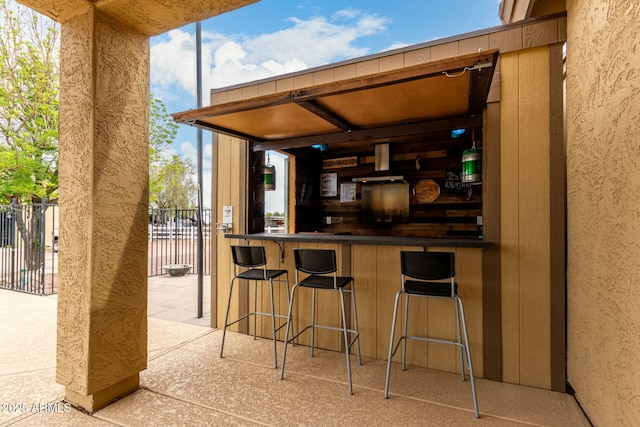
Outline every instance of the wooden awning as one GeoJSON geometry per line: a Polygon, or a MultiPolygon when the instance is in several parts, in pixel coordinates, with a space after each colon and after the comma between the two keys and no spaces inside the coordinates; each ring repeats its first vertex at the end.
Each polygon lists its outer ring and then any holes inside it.
{"type": "Polygon", "coordinates": [[[482,112],[485,105],[498,55],[498,51],[487,51],[351,79],[201,108],[173,114],[174,121],[252,141],[253,150],[285,149],[305,146],[407,136],[460,128],[482,126],[482,112]]]}

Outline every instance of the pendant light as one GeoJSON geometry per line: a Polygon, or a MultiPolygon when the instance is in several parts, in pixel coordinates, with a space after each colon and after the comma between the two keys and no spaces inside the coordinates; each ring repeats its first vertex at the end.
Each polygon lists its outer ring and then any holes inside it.
{"type": "Polygon", "coordinates": [[[267,152],[267,163],[261,167],[261,178],[262,186],[264,191],[274,191],[276,188],[276,167],[270,164],[269,152],[267,152]]]}
{"type": "Polygon", "coordinates": [[[481,161],[482,155],[480,149],[477,149],[475,143],[475,130],[472,134],[472,145],[471,149],[464,150],[462,158],[462,166],[461,181],[464,183],[480,183],[482,179],[481,161]]]}

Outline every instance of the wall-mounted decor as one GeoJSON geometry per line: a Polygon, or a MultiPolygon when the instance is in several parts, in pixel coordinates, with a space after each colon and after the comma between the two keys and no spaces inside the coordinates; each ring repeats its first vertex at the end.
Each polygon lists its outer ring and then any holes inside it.
{"type": "Polygon", "coordinates": [[[341,168],[350,167],[354,167],[358,166],[358,156],[352,156],[350,157],[337,158],[331,159],[327,159],[323,160],[323,169],[341,168]]]}
{"type": "Polygon", "coordinates": [[[320,175],[320,197],[333,197],[337,196],[337,181],[338,183],[337,173],[324,173],[320,175]]]}
{"type": "Polygon", "coordinates": [[[356,194],[357,192],[355,183],[342,183],[340,186],[340,203],[351,202],[356,202],[356,194]]]}

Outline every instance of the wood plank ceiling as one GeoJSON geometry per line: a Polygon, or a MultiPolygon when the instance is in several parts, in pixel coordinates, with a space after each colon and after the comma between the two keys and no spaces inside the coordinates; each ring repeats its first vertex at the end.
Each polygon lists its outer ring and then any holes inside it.
{"type": "Polygon", "coordinates": [[[309,146],[315,144],[330,144],[398,137],[461,128],[481,126],[483,111],[498,55],[498,51],[487,51],[372,75],[286,92],[206,107],[173,114],[175,121],[234,136],[251,141],[254,150],[283,149],[309,146]]]}

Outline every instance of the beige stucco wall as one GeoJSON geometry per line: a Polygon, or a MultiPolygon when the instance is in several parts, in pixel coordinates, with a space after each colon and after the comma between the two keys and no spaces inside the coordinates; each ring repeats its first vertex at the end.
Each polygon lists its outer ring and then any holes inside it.
{"type": "Polygon", "coordinates": [[[568,379],[575,390],[577,398],[595,425],[637,425],[640,413],[640,126],[640,2],[612,0],[568,0],[567,80],[568,290],[568,379]]]}
{"type": "Polygon", "coordinates": [[[74,17],[82,15],[94,9],[110,17],[114,21],[138,34],[149,36],[154,36],[187,24],[203,20],[244,6],[260,0],[110,0],[106,1],[86,0],[17,0],[21,3],[45,15],[58,22],[66,22],[74,17]]]}

